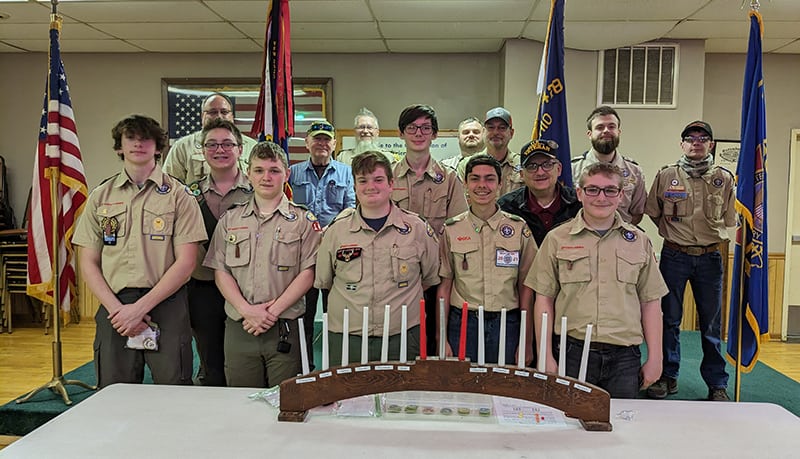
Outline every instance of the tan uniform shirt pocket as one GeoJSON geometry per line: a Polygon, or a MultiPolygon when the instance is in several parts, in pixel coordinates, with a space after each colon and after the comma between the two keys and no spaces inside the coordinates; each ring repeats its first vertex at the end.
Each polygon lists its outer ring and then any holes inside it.
{"type": "Polygon", "coordinates": [[[591,270],[589,254],[589,250],[570,250],[568,251],[561,251],[556,254],[558,265],[558,272],[559,282],[563,284],[572,283],[591,282],[591,270]]]}

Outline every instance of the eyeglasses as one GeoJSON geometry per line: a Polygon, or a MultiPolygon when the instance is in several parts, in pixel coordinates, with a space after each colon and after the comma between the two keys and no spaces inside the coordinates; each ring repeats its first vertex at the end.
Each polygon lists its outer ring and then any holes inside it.
{"type": "Polygon", "coordinates": [[[432,133],[433,129],[432,125],[423,125],[419,126],[414,124],[408,124],[404,129],[405,134],[414,134],[418,131],[425,135],[428,135],[432,133]]]}
{"type": "Polygon", "coordinates": [[[239,144],[231,142],[217,143],[211,142],[203,144],[203,148],[208,151],[212,152],[217,151],[220,146],[224,151],[228,152],[232,151],[234,147],[239,146],[239,144]]]}
{"type": "Polygon", "coordinates": [[[356,130],[367,130],[371,131],[377,129],[376,127],[368,125],[360,125],[355,127],[356,130]]]}
{"type": "Polygon", "coordinates": [[[536,172],[540,168],[545,171],[550,171],[554,168],[557,163],[556,161],[547,161],[542,163],[533,163],[533,162],[525,164],[524,169],[531,172],[536,172]]]}
{"type": "Polygon", "coordinates": [[[220,110],[214,109],[210,110],[204,110],[203,112],[211,116],[227,116],[231,114],[232,112],[231,110],[223,109],[220,110]]]}
{"type": "Polygon", "coordinates": [[[324,131],[333,133],[335,128],[331,125],[326,123],[313,123],[309,128],[309,132],[316,131],[324,131]]]}
{"type": "Polygon", "coordinates": [[[685,136],[682,140],[687,143],[696,143],[694,142],[706,143],[710,142],[711,138],[708,136],[685,136]]]}
{"type": "Polygon", "coordinates": [[[594,186],[589,186],[587,187],[582,187],[583,192],[587,195],[593,197],[599,196],[601,192],[607,197],[616,197],[621,193],[621,189],[617,187],[610,187],[602,188],[594,186]]]}

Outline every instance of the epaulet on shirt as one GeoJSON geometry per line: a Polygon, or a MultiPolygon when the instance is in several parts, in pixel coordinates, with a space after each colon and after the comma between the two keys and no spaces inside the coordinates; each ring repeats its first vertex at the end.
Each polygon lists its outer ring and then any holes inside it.
{"type": "Polygon", "coordinates": [[[506,217],[512,220],[516,221],[525,222],[525,220],[519,216],[505,211],[501,211],[506,217]]]}
{"type": "Polygon", "coordinates": [[[447,219],[444,223],[445,226],[450,226],[464,219],[465,214],[461,214],[447,219]]]}
{"type": "Polygon", "coordinates": [[[181,185],[189,186],[193,184],[198,184],[206,178],[206,175],[203,176],[199,178],[196,182],[188,183],[184,182],[184,180],[180,179],[180,178],[168,173],[165,174],[178,181],[181,185]]]}
{"type": "Polygon", "coordinates": [[[624,156],[622,156],[623,160],[627,162],[631,163],[638,166],[638,162],[628,157],[624,156]]]}
{"type": "Polygon", "coordinates": [[[227,210],[229,210],[246,205],[248,201],[241,201],[239,202],[232,203],[227,210]]]}
{"type": "Polygon", "coordinates": [[[306,206],[302,204],[295,203],[294,201],[290,201],[290,204],[305,211],[309,211],[309,208],[306,206]]]}
{"type": "Polygon", "coordinates": [[[109,181],[113,180],[114,179],[120,175],[120,173],[117,173],[101,181],[96,188],[104,184],[109,181]]]}
{"type": "Polygon", "coordinates": [[[725,172],[733,178],[734,176],[734,174],[729,170],[726,167],[718,165],[713,166],[711,167],[715,167],[725,172]]]}
{"type": "Polygon", "coordinates": [[[583,154],[572,158],[570,162],[575,163],[581,161],[585,159],[588,153],[588,150],[583,153],[583,154]]]}
{"type": "Polygon", "coordinates": [[[355,213],[356,209],[354,208],[347,208],[343,210],[329,223],[328,227],[332,226],[334,224],[339,221],[349,217],[355,213]]]}

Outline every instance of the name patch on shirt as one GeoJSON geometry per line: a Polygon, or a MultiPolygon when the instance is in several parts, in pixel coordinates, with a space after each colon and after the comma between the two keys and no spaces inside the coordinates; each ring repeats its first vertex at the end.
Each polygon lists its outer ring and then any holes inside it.
{"type": "Polygon", "coordinates": [[[675,199],[680,200],[687,199],[688,195],[688,193],[684,191],[685,192],[675,191],[665,191],[664,194],[664,199],[675,199]]]}
{"type": "Polygon", "coordinates": [[[504,249],[496,249],[496,266],[501,267],[515,267],[519,266],[520,252],[518,251],[508,251],[504,249]]]}

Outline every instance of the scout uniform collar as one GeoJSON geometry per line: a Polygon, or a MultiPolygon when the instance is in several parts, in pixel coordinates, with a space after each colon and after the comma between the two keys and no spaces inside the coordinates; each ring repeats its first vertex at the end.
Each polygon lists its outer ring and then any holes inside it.
{"type": "Polygon", "coordinates": [[[502,213],[499,207],[498,207],[493,215],[489,219],[485,221],[480,218],[473,213],[471,209],[469,210],[467,218],[477,233],[481,227],[485,224],[489,226],[492,231],[496,231],[503,217],[502,213]]]}
{"type": "MultiPolygon", "coordinates": [[[[230,191],[231,193],[237,189],[241,189],[247,192],[252,191],[252,186],[249,181],[249,180],[241,170],[237,170],[237,175],[236,180],[233,186],[230,191]]],[[[210,173],[198,182],[199,188],[203,194],[207,193],[211,189],[211,185],[215,182],[214,181],[210,173]]]]}
{"type": "MultiPolygon", "coordinates": [[[[411,228],[406,223],[402,217],[402,213],[394,203],[390,203],[390,210],[385,223],[381,231],[391,225],[400,230],[404,231],[411,228]]],[[[360,213],[360,206],[354,210],[352,219],[349,228],[350,232],[358,232],[362,230],[367,230],[371,231],[372,229],[364,220],[360,213]]]]}
{"type": "MultiPolygon", "coordinates": [[[[433,182],[438,184],[444,182],[446,176],[446,172],[436,160],[431,156],[429,156],[429,160],[424,173],[431,178],[433,182]]],[[[397,170],[395,175],[398,177],[402,177],[408,174],[411,168],[407,161],[404,159],[398,162],[397,170]]]]}
{"type": "MultiPolygon", "coordinates": [[[[582,207],[571,221],[571,225],[569,234],[573,235],[577,235],[585,230],[595,232],[592,228],[588,227],[583,218],[584,210],[582,207]]],[[[630,226],[624,223],[618,211],[616,210],[613,223],[606,232],[607,233],[622,227],[631,228],[630,226]]]]}
{"type": "MultiPolygon", "coordinates": [[[[153,182],[156,187],[156,191],[160,194],[168,194],[171,190],[171,185],[169,184],[167,179],[168,175],[164,173],[158,165],[156,165],[151,172],[145,181],[145,185],[148,182],[153,182]]],[[[136,186],[136,184],[132,181],[123,167],[122,172],[115,177],[113,184],[113,188],[121,188],[129,184],[136,186]]]]}
{"type": "MultiPolygon", "coordinates": [[[[298,213],[290,208],[290,202],[286,196],[282,193],[281,200],[277,207],[269,216],[271,217],[276,212],[280,213],[286,220],[291,221],[296,220],[298,216],[298,213]]],[[[255,201],[255,195],[253,195],[245,205],[242,211],[242,216],[245,217],[252,215],[258,215],[259,211],[255,201]]]]}

